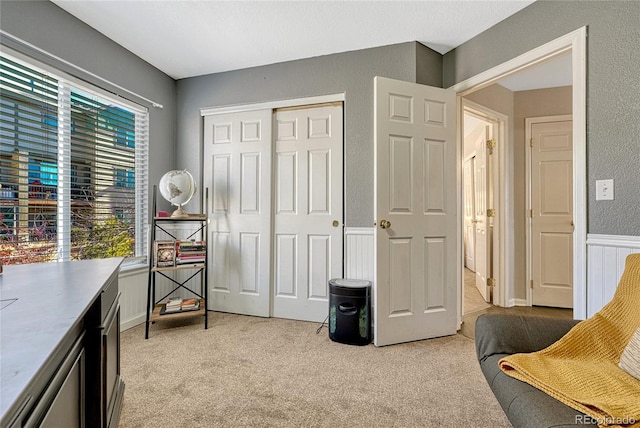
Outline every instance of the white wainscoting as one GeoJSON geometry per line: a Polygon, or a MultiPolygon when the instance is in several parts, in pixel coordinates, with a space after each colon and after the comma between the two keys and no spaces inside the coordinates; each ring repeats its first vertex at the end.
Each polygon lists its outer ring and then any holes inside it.
{"type": "MultiPolygon", "coordinates": [[[[145,311],[147,300],[148,274],[148,266],[144,267],[126,270],[121,272],[119,278],[119,287],[121,294],[120,302],[121,306],[121,332],[147,321],[145,311]]],[[[163,224],[164,228],[172,232],[177,238],[185,239],[199,228],[191,224],[183,223],[179,224],[163,224]]],[[[175,286],[172,282],[156,273],[156,296],[157,300],[172,291],[175,286]]],[[[171,271],[163,272],[168,276],[180,282],[184,281],[196,271],[194,270],[171,271]]],[[[200,291],[200,273],[184,285],[188,288],[200,291]]],[[[172,239],[169,235],[158,229],[156,235],[156,240],[172,239]]],[[[170,294],[175,296],[188,297],[192,296],[185,290],[179,289],[170,294]]],[[[201,239],[198,233],[194,238],[201,239]]]]}
{"type": "MultiPolygon", "coordinates": [[[[375,274],[374,239],[375,227],[345,227],[344,249],[345,259],[344,278],[368,280],[373,282],[375,274]]],[[[147,295],[148,268],[144,267],[139,269],[134,269],[121,272],[119,279],[119,287],[122,294],[120,299],[121,309],[121,332],[145,322],[145,311],[147,295]]],[[[170,291],[170,282],[158,276],[157,278],[158,284],[156,288],[157,297],[164,291],[170,291]]],[[[193,283],[198,283],[198,278],[193,283]]],[[[159,235],[157,239],[163,239],[159,235]]]]}
{"type": "Polygon", "coordinates": [[[617,287],[620,278],[624,270],[626,257],[633,253],[640,253],[640,236],[631,236],[587,234],[587,255],[588,261],[587,284],[587,317],[591,317],[610,301],[617,287]]]}
{"type": "MultiPolygon", "coordinates": [[[[148,267],[146,267],[122,271],[119,276],[119,289],[121,293],[120,301],[121,309],[121,331],[123,331],[145,322],[146,318],[145,310],[147,301],[148,273],[148,267]]],[[[156,299],[159,299],[172,290],[176,286],[168,280],[157,274],[156,277],[156,299]]],[[[164,273],[181,282],[185,280],[196,271],[188,270],[183,271],[167,272],[164,273]]],[[[200,291],[200,273],[195,278],[184,285],[187,287],[200,291]]],[[[173,296],[189,297],[191,295],[184,290],[180,289],[170,294],[173,296]]]]}
{"type": "Polygon", "coordinates": [[[345,227],[344,234],[345,247],[344,252],[345,256],[344,277],[350,279],[359,279],[371,281],[373,284],[375,273],[375,228],[371,227],[345,227]]]}
{"type": "Polygon", "coordinates": [[[119,289],[121,293],[120,300],[121,311],[120,318],[121,316],[120,330],[123,331],[145,322],[146,315],[145,311],[147,295],[148,273],[148,266],[121,271],[119,275],[119,289]]]}
{"type": "MultiPolygon", "coordinates": [[[[625,257],[632,253],[640,253],[640,236],[628,236],[589,234],[587,238],[588,269],[587,276],[587,317],[591,316],[601,309],[612,298],[624,269],[625,257]]],[[[345,227],[345,263],[344,278],[369,280],[373,282],[375,274],[374,240],[375,228],[363,227],[345,227]]],[[[134,269],[121,272],[119,282],[121,297],[121,330],[125,330],[145,322],[145,313],[148,271],[145,267],[140,269],[134,269]]]]}
{"type": "MultiPolygon", "coordinates": [[[[375,274],[375,227],[345,227],[344,232],[344,277],[350,279],[358,279],[371,281],[372,285],[371,305],[372,313],[375,311],[374,302],[374,291],[375,284],[374,280],[375,274]]],[[[373,329],[374,320],[372,315],[371,320],[373,329]]]]}

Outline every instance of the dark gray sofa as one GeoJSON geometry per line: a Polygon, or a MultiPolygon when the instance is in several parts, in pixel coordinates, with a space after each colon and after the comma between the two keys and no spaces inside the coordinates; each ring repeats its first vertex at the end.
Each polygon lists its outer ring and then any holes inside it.
{"type": "Polygon", "coordinates": [[[475,325],[475,346],[481,369],[488,383],[510,422],[516,428],[573,427],[598,426],[588,416],[564,404],[530,385],[506,375],[498,366],[498,362],[502,357],[516,353],[527,353],[537,351],[547,347],[559,339],[580,321],[542,317],[496,314],[487,314],[479,316],[475,325]]]}

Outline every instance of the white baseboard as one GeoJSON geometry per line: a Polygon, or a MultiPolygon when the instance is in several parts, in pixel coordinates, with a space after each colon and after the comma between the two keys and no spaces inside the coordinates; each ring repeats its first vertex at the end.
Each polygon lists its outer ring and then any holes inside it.
{"type": "Polygon", "coordinates": [[[631,236],[587,234],[587,256],[588,260],[587,279],[587,317],[591,317],[610,301],[617,287],[620,278],[624,270],[626,257],[633,253],[640,253],[640,236],[631,236]]]}
{"type": "Polygon", "coordinates": [[[141,314],[137,316],[121,322],[120,326],[120,330],[121,332],[137,326],[145,322],[146,318],[144,313],[141,314]]]}
{"type": "Polygon", "coordinates": [[[522,306],[529,306],[526,299],[521,299],[513,298],[515,299],[510,299],[508,303],[510,305],[507,307],[522,306]]]}

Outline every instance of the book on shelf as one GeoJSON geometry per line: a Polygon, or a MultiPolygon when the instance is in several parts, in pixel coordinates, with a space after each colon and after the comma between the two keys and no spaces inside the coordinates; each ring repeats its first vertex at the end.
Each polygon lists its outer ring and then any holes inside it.
{"type": "Polygon", "coordinates": [[[194,257],[185,257],[181,256],[176,258],[176,264],[178,265],[191,264],[201,264],[205,262],[205,258],[200,256],[194,257]]]}
{"type": "Polygon", "coordinates": [[[176,240],[176,265],[191,264],[198,264],[206,262],[206,241],[188,240],[176,240]]]}
{"type": "Polygon", "coordinates": [[[198,309],[199,307],[199,300],[195,298],[187,298],[189,299],[184,299],[182,302],[181,309],[184,310],[198,309]]]}
{"type": "Polygon", "coordinates": [[[206,250],[203,247],[202,249],[198,248],[187,248],[182,247],[178,248],[178,253],[181,254],[204,254],[206,250]]]}
{"type": "Polygon", "coordinates": [[[191,239],[178,239],[176,242],[180,245],[185,247],[190,246],[202,246],[206,245],[206,242],[201,240],[191,239]]]}
{"type": "Polygon", "coordinates": [[[180,240],[176,240],[176,247],[178,252],[193,252],[202,253],[206,252],[206,242],[202,241],[180,240]]]}
{"type": "Polygon", "coordinates": [[[178,297],[176,298],[171,298],[166,302],[165,306],[165,310],[168,311],[177,311],[181,309],[181,307],[183,299],[178,297]]]}
{"type": "Polygon", "coordinates": [[[185,298],[185,299],[177,297],[178,298],[171,298],[165,303],[161,305],[160,315],[164,315],[168,314],[184,312],[195,311],[200,309],[200,300],[196,298],[185,298]]]}

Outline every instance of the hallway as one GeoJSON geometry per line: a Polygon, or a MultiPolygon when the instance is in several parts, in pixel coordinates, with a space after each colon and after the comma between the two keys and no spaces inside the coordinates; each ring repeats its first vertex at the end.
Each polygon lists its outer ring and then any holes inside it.
{"type": "Polygon", "coordinates": [[[487,313],[499,313],[538,316],[573,319],[573,310],[557,308],[537,306],[528,307],[522,306],[518,306],[510,308],[505,308],[499,307],[486,303],[475,286],[475,273],[464,267],[464,301],[462,323],[459,333],[474,340],[476,319],[481,315],[487,313]]]}
{"type": "Polygon", "coordinates": [[[475,285],[475,273],[467,268],[464,268],[464,291],[463,316],[475,312],[488,308],[492,306],[490,303],[485,302],[475,285]]]}

